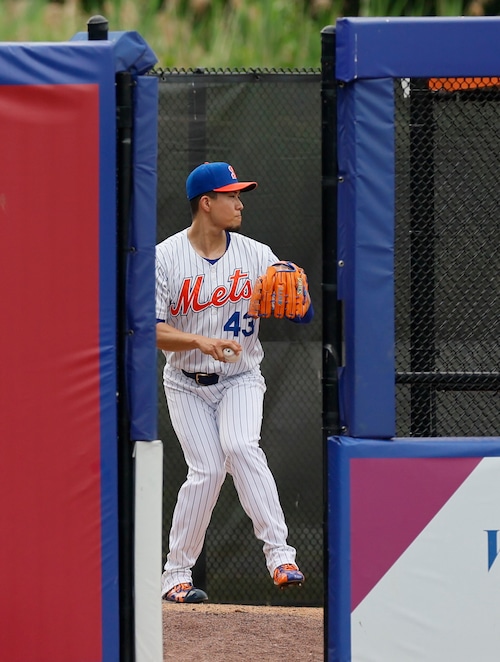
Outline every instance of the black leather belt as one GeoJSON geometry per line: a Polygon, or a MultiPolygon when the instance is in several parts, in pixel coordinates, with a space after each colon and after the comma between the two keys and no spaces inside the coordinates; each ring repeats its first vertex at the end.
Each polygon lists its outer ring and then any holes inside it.
{"type": "Polygon", "coordinates": [[[188,377],[195,380],[197,384],[207,386],[216,384],[219,380],[219,375],[214,373],[210,374],[206,373],[189,373],[183,370],[182,369],[183,374],[188,377]]]}

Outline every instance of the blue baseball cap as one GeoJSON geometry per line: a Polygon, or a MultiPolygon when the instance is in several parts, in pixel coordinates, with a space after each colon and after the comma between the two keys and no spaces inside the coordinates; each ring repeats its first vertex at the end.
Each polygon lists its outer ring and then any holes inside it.
{"type": "Polygon", "coordinates": [[[252,190],[257,187],[257,182],[240,182],[232,166],[224,162],[206,162],[193,170],[188,177],[186,181],[186,190],[188,199],[190,200],[200,195],[213,191],[219,192],[246,191],[252,190]]]}

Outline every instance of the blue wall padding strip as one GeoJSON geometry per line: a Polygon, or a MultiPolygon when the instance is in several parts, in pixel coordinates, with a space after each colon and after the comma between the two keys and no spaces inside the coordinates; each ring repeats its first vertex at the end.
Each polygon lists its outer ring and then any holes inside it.
{"type": "Polygon", "coordinates": [[[69,84],[96,83],[96,70],[102,62],[101,94],[109,84],[114,90],[114,64],[112,48],[110,42],[100,41],[80,45],[81,49],[70,43],[49,44],[45,43],[26,43],[16,44],[2,43],[2,66],[0,84],[5,85],[20,85],[69,84]],[[56,69],[53,62],[57,60],[59,64],[56,69]]]}
{"type": "Polygon", "coordinates": [[[343,423],[352,437],[389,438],[395,435],[394,276],[394,109],[393,82],[390,78],[349,84],[339,89],[338,104],[338,156],[340,181],[338,188],[338,259],[342,265],[338,269],[339,298],[344,301],[344,314],[346,353],[345,365],[341,371],[339,385],[343,423]]]}
{"type": "Polygon", "coordinates": [[[327,522],[327,563],[328,571],[326,580],[327,584],[327,604],[325,608],[325,620],[327,632],[325,653],[327,662],[350,661],[350,572],[346,571],[346,561],[349,557],[350,544],[349,539],[350,523],[349,494],[350,490],[348,457],[342,450],[337,440],[329,438],[327,442],[326,451],[327,473],[327,497],[328,501],[327,522]]]}
{"type": "Polygon", "coordinates": [[[500,457],[500,437],[450,437],[428,438],[409,438],[403,437],[392,440],[360,439],[344,436],[330,438],[327,443],[333,443],[338,447],[342,446],[342,451],[349,459],[356,458],[424,458],[451,457],[500,457]]]}
{"type": "Polygon", "coordinates": [[[157,158],[158,78],[142,76],[137,79],[134,94],[133,187],[132,215],[130,233],[130,244],[132,248],[129,254],[127,269],[127,327],[131,332],[127,337],[127,377],[131,440],[151,441],[157,439],[157,401],[155,287],[155,271],[157,158]]]}
{"type": "MultiPolygon", "coordinates": [[[[101,370],[101,468],[102,592],[102,634],[103,658],[105,662],[115,660],[119,649],[119,615],[118,582],[119,568],[118,527],[117,422],[116,397],[117,380],[116,311],[117,301],[116,252],[116,107],[114,67],[107,70],[107,81],[100,86],[100,139],[99,148],[100,162],[99,184],[100,188],[99,211],[99,233],[100,237],[99,262],[99,287],[101,370]]],[[[96,42],[92,42],[84,50],[95,48],[96,42]]]]}
{"type": "Polygon", "coordinates": [[[336,21],[336,78],[342,81],[349,81],[368,78],[498,76],[500,71],[500,17],[443,18],[439,17],[405,18],[343,18],[336,21]]]}

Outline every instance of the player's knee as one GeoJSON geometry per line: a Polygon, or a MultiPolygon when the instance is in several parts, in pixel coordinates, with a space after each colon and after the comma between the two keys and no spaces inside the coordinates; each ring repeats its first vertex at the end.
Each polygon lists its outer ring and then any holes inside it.
{"type": "Polygon", "coordinates": [[[215,466],[207,467],[204,473],[204,477],[206,481],[215,486],[220,487],[224,481],[226,474],[226,469],[224,464],[220,466],[215,466]]]}
{"type": "Polygon", "coordinates": [[[227,458],[226,463],[229,473],[231,473],[231,469],[242,464],[254,463],[257,460],[262,461],[263,457],[263,452],[258,443],[258,439],[250,443],[247,441],[243,442],[238,439],[233,439],[226,447],[227,458]]]}

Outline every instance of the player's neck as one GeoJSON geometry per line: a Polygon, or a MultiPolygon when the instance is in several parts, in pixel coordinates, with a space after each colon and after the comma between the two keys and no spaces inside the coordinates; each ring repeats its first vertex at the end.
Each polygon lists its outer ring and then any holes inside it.
{"type": "Polygon", "coordinates": [[[193,222],[187,233],[188,238],[194,250],[201,256],[208,259],[216,259],[220,257],[225,253],[227,245],[227,236],[225,230],[219,230],[215,233],[214,230],[201,227],[193,222]]]}

